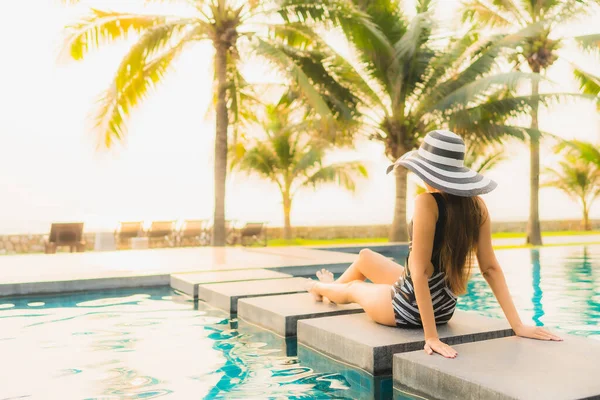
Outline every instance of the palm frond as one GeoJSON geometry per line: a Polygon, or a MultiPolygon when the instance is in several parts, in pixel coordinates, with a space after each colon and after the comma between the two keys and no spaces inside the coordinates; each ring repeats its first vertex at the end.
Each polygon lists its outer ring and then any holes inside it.
{"type": "Polygon", "coordinates": [[[316,145],[313,143],[304,151],[303,151],[295,162],[291,171],[291,176],[296,177],[302,175],[307,175],[310,170],[321,164],[323,159],[325,155],[325,146],[316,145]]]}
{"type": "Polygon", "coordinates": [[[285,50],[286,46],[279,44],[270,42],[259,38],[255,38],[255,49],[257,54],[263,57],[289,76],[298,86],[305,98],[308,104],[310,104],[318,114],[329,119],[333,116],[329,107],[302,68],[298,66],[285,50]]]}
{"type": "MultiPolygon", "coordinates": [[[[578,98],[583,97],[578,93],[549,93],[536,96],[516,96],[502,88],[496,93],[488,96],[482,103],[459,109],[452,109],[447,118],[449,125],[461,136],[477,141],[478,138],[485,141],[493,141],[498,140],[505,134],[503,129],[497,129],[510,120],[529,113],[535,103],[546,105],[568,98],[578,98]],[[499,132],[501,136],[497,136],[499,132]]],[[[513,132],[520,138],[524,138],[523,131],[518,129],[513,132]]]]}
{"type": "MultiPolygon", "coordinates": [[[[133,107],[146,97],[150,89],[160,82],[169,69],[173,61],[186,45],[197,38],[199,33],[195,30],[191,30],[175,44],[166,50],[150,59],[136,59],[136,64],[127,64],[133,67],[131,69],[120,67],[110,88],[100,97],[98,109],[94,117],[96,130],[99,135],[99,146],[110,147],[116,142],[123,139],[126,132],[125,120],[133,107]]],[[[137,52],[138,50],[134,44],[132,51],[137,52]]]]}
{"type": "MultiPolygon", "coordinates": [[[[408,26],[408,22],[403,14],[400,2],[392,0],[374,0],[366,2],[354,1],[361,9],[377,26],[384,38],[375,37],[368,31],[363,29],[361,33],[347,38],[357,50],[360,63],[372,83],[376,83],[387,95],[394,92],[394,88],[397,81],[396,77],[400,70],[394,57],[394,44],[401,40],[408,26]]],[[[355,29],[362,29],[358,25],[355,29]]]]}
{"type": "Polygon", "coordinates": [[[381,45],[386,46],[389,44],[377,25],[372,21],[369,15],[359,9],[352,1],[342,0],[324,0],[317,2],[310,0],[279,0],[276,11],[283,18],[286,23],[295,21],[302,22],[306,22],[313,21],[325,24],[327,26],[335,26],[340,27],[347,37],[354,41],[365,43],[369,40],[373,39],[379,41],[381,45]]]}
{"type": "Polygon", "coordinates": [[[280,185],[281,183],[278,177],[278,171],[277,167],[279,161],[271,148],[266,144],[258,142],[254,147],[247,149],[242,158],[238,161],[237,166],[240,170],[247,172],[254,172],[280,185]]]}
{"type": "Polygon", "coordinates": [[[368,175],[366,168],[359,162],[346,162],[344,163],[338,163],[329,165],[322,168],[310,175],[299,187],[310,186],[316,187],[316,185],[323,183],[336,183],[341,186],[350,191],[354,191],[356,187],[355,177],[358,176],[367,177],[368,175]]]}
{"type": "Polygon", "coordinates": [[[96,49],[104,43],[126,38],[129,33],[133,32],[140,33],[148,29],[166,23],[166,17],[159,15],[148,15],[102,11],[96,9],[92,9],[91,14],[85,17],[75,24],[66,27],[66,37],[63,49],[68,52],[73,59],[80,60],[91,50],[96,49]]]}
{"type": "MultiPolygon", "coordinates": [[[[508,13],[495,5],[483,0],[472,0],[463,4],[462,9],[462,16],[463,22],[472,22],[476,21],[484,26],[492,27],[510,27],[522,19],[520,12],[512,12],[508,13]]],[[[518,7],[514,7],[518,10],[518,7]]]]}
{"type": "Polygon", "coordinates": [[[512,71],[514,72],[502,73],[486,76],[471,82],[449,93],[443,98],[431,107],[428,111],[443,111],[451,109],[455,109],[465,107],[479,102],[485,99],[486,95],[490,93],[491,89],[500,87],[506,90],[515,90],[518,84],[535,79],[540,79],[539,75],[535,74],[512,71]]]}
{"type": "Polygon", "coordinates": [[[596,33],[598,34],[593,34],[574,37],[575,40],[582,49],[590,51],[596,51],[600,50],[600,33],[596,33]]]}
{"type": "Polygon", "coordinates": [[[314,44],[316,39],[318,38],[313,29],[302,22],[286,22],[288,23],[276,24],[269,24],[270,36],[280,41],[285,45],[303,50],[314,44]]]}
{"type": "Polygon", "coordinates": [[[130,49],[122,61],[116,74],[115,82],[117,90],[121,90],[127,83],[131,77],[137,75],[139,71],[143,69],[146,62],[170,44],[172,44],[184,30],[190,31],[195,29],[198,32],[198,27],[189,24],[187,20],[178,20],[180,21],[169,22],[152,27],[146,30],[135,44],[130,49]]]}
{"type": "Polygon", "coordinates": [[[502,147],[498,145],[494,146],[483,146],[480,144],[474,144],[467,147],[469,149],[465,155],[464,165],[472,169],[481,174],[483,174],[489,171],[498,165],[498,164],[507,159],[507,155],[502,147]]]}
{"type": "Polygon", "coordinates": [[[600,96],[600,77],[592,74],[579,68],[574,68],[574,75],[576,79],[579,83],[581,89],[583,93],[588,94],[594,96],[600,96]]]}
{"type": "Polygon", "coordinates": [[[595,145],[591,143],[578,140],[562,140],[554,148],[555,152],[566,152],[566,154],[573,154],[574,151],[577,157],[586,161],[595,164],[600,170],[600,149],[595,145]]]}
{"type": "MultiPolygon", "coordinates": [[[[493,36],[474,43],[471,47],[464,47],[469,41],[459,44],[459,46],[453,45],[453,58],[448,60],[448,66],[443,75],[432,74],[430,81],[425,82],[424,95],[415,114],[419,116],[436,109],[436,103],[448,98],[454,92],[463,88],[467,85],[478,82],[480,78],[489,75],[497,65],[500,56],[504,50],[516,47],[529,37],[539,31],[541,25],[533,24],[513,34],[502,34],[493,36]],[[457,51],[464,49],[462,55],[457,51]]],[[[436,68],[445,68],[434,61],[432,61],[436,68]]]]}

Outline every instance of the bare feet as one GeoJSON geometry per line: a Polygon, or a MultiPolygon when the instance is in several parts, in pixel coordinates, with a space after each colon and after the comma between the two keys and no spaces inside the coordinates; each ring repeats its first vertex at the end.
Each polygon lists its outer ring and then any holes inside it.
{"type": "Polygon", "coordinates": [[[320,269],[322,270],[316,272],[316,275],[320,282],[322,282],[329,283],[334,282],[334,277],[333,273],[326,269],[320,269]]]}
{"type": "Polygon", "coordinates": [[[315,300],[315,301],[319,302],[323,301],[323,297],[319,294],[316,292],[315,287],[316,286],[318,282],[311,279],[307,279],[307,281],[306,288],[309,293],[311,293],[315,300]]]}
{"type": "MultiPolygon", "coordinates": [[[[325,283],[332,283],[334,282],[334,278],[333,273],[326,269],[320,269],[322,270],[316,272],[316,275],[319,281],[325,283]]],[[[323,297],[322,301],[327,304],[331,302],[327,297],[323,297]]]]}

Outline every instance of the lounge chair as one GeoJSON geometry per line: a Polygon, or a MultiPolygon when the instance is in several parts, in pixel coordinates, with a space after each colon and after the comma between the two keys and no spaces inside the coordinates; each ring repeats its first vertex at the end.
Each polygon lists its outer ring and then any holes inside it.
{"type": "MultiPolygon", "coordinates": [[[[238,240],[238,233],[235,227],[235,221],[231,220],[225,220],[226,242],[227,245],[234,245],[238,240]]],[[[207,229],[208,234],[209,242],[211,242],[213,229],[214,224],[207,229]]]]}
{"type": "Polygon", "coordinates": [[[51,226],[50,233],[48,239],[45,243],[45,254],[54,254],[59,246],[69,246],[72,253],[74,251],[81,252],[85,251],[86,242],[83,238],[83,223],[53,223],[51,226]]]}
{"type": "Polygon", "coordinates": [[[119,226],[115,232],[115,237],[117,245],[118,246],[122,245],[125,242],[129,243],[130,239],[139,237],[143,236],[144,231],[143,228],[143,221],[137,222],[120,222],[119,226]]]}
{"type": "Polygon", "coordinates": [[[202,245],[206,245],[210,244],[210,237],[209,232],[207,228],[207,220],[185,220],[177,236],[177,246],[185,246],[186,242],[194,244],[202,245]]]}
{"type": "Polygon", "coordinates": [[[244,227],[240,229],[237,235],[235,241],[240,243],[243,247],[244,246],[255,244],[260,244],[267,247],[267,235],[265,223],[261,222],[252,222],[250,223],[246,223],[244,227]]]}
{"type": "Polygon", "coordinates": [[[175,221],[156,221],[152,223],[150,228],[147,232],[147,236],[149,241],[149,246],[152,247],[152,243],[158,240],[165,240],[171,247],[175,245],[175,221]]]}

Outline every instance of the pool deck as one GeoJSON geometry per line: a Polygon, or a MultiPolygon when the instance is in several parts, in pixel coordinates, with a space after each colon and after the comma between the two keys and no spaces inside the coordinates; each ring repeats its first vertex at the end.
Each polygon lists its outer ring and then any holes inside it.
{"type": "Polygon", "coordinates": [[[233,247],[219,248],[204,247],[192,248],[137,250],[108,252],[62,253],[51,255],[40,254],[5,256],[0,257],[0,296],[52,293],[87,290],[149,286],[170,285],[170,274],[181,274],[210,271],[242,270],[264,268],[295,274],[300,273],[307,268],[313,270],[320,266],[337,269],[346,267],[355,260],[356,255],[301,247],[283,247],[249,248],[233,247]]]}

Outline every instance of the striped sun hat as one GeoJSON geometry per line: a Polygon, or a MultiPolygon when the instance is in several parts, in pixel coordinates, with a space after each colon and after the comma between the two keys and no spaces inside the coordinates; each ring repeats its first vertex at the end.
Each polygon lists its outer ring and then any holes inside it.
{"type": "Polygon", "coordinates": [[[437,130],[427,133],[419,149],[406,153],[386,170],[388,174],[397,167],[402,166],[408,169],[420,177],[424,182],[437,189],[457,196],[470,197],[490,192],[496,188],[496,182],[464,166],[465,144],[461,137],[452,132],[445,130],[437,130]]]}

